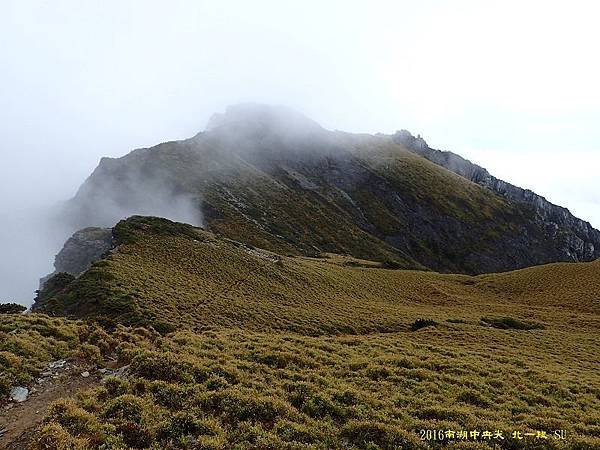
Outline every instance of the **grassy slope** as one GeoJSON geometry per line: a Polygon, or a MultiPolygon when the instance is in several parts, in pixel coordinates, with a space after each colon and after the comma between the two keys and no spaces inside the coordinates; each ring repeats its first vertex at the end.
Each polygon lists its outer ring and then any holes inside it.
{"type": "Polygon", "coordinates": [[[101,357],[101,355],[111,351],[111,344],[115,343],[101,328],[95,325],[66,319],[62,317],[54,318],[39,314],[1,314],[0,319],[0,404],[7,398],[11,387],[18,386],[31,385],[36,377],[47,368],[48,363],[55,360],[65,358],[86,358],[93,361],[101,357]]]}
{"type": "MultiPolygon", "coordinates": [[[[499,236],[516,233],[531,218],[524,212],[501,197],[414,154],[389,139],[364,135],[335,133],[335,144],[354,157],[370,177],[354,184],[344,193],[353,198],[351,202],[328,180],[299,164],[299,170],[319,188],[312,190],[303,190],[285,176],[269,174],[257,170],[252,164],[242,163],[224,185],[217,189],[209,182],[206,199],[221,212],[222,217],[209,220],[210,229],[236,240],[281,253],[296,253],[299,248],[303,254],[322,251],[346,254],[375,260],[396,259],[404,268],[423,268],[434,261],[448,272],[478,271],[476,265],[467,261],[468,252],[486,252],[495,247],[499,236]],[[436,231],[449,247],[448,254],[444,254],[441,243],[423,240],[413,216],[418,209],[421,215],[426,210],[436,217],[436,231]],[[410,242],[411,252],[391,248],[385,241],[386,236],[402,236],[410,242]],[[455,230],[446,228],[449,222],[464,224],[476,238],[457,238],[455,230]],[[409,207],[409,211],[399,212],[394,204],[395,197],[391,192],[397,193],[409,207]],[[365,232],[356,222],[357,209],[372,232],[365,232]],[[369,183],[376,183],[382,186],[378,192],[369,183]]],[[[217,176],[213,183],[221,183],[217,176]]]]}
{"type": "Polygon", "coordinates": [[[390,139],[365,135],[356,135],[345,133],[338,133],[340,139],[349,150],[377,172],[392,182],[394,187],[400,192],[414,198],[421,204],[429,204],[442,213],[451,217],[461,218],[471,223],[478,223],[488,221],[501,211],[510,211],[512,206],[506,199],[447,170],[442,169],[437,165],[413,153],[390,139]]]}
{"type": "Polygon", "coordinates": [[[74,282],[47,307],[46,311],[83,315],[98,314],[135,325],[137,320],[153,320],[189,327],[224,326],[263,330],[269,328],[306,334],[386,332],[404,330],[423,313],[423,306],[435,307],[432,316],[439,320],[450,319],[456,310],[464,310],[465,319],[476,320],[486,314],[509,315],[546,322],[549,310],[541,311],[537,308],[551,308],[554,318],[570,324],[572,309],[592,317],[599,312],[598,263],[577,265],[565,264],[541,266],[505,274],[494,274],[475,277],[415,271],[387,270],[353,258],[333,255],[324,258],[286,257],[220,238],[201,230],[160,219],[137,218],[121,223],[117,228],[117,237],[125,243],[110,257],[95,264],[90,271],[74,282]],[[556,281],[557,272],[566,276],[556,281]]]}
{"type": "MultiPolygon", "coordinates": [[[[123,244],[109,259],[99,263],[64,292],[60,301],[77,301],[90,314],[112,315],[113,320],[156,324],[164,331],[180,328],[143,350],[126,350],[121,359],[132,362],[132,378],[126,382],[117,382],[55,412],[39,439],[46,443],[56,439],[96,445],[113,441],[113,446],[152,444],[159,448],[298,448],[423,448],[416,431],[422,428],[521,431],[567,429],[568,441],[543,441],[538,448],[594,448],[600,444],[600,379],[597,372],[600,360],[596,351],[600,326],[600,263],[547,265],[504,274],[474,277],[381,269],[376,263],[332,255],[323,259],[281,256],[221,239],[207,233],[160,220],[138,219],[121,224],[116,231],[123,244]],[[530,331],[501,330],[480,325],[480,318],[508,317],[543,324],[544,328],[530,331]],[[420,316],[437,320],[439,326],[410,332],[410,324],[420,316]],[[125,316],[109,308],[116,300],[125,306],[125,316]],[[86,416],[85,427],[74,418],[86,416]]],[[[500,443],[501,448],[523,448],[523,444],[509,439],[500,443]]],[[[58,301],[47,308],[57,311],[58,301]]],[[[530,439],[525,448],[536,448],[530,439]]]]}

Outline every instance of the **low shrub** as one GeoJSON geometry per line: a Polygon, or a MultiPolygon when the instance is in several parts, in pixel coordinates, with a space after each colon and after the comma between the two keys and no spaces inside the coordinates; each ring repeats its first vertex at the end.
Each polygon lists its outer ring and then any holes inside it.
{"type": "Polygon", "coordinates": [[[420,329],[433,326],[437,326],[438,324],[437,322],[431,319],[424,319],[420,318],[415,321],[411,326],[411,331],[416,331],[420,329]]]}
{"type": "Polygon", "coordinates": [[[373,421],[352,421],[343,428],[342,433],[351,443],[359,448],[364,449],[376,448],[373,444],[380,448],[387,449],[420,450],[429,447],[419,440],[417,436],[406,431],[393,426],[373,421]]]}
{"type": "Polygon", "coordinates": [[[94,436],[93,442],[99,442],[100,438],[101,428],[96,417],[77,405],[74,401],[66,399],[62,399],[55,402],[49,407],[45,420],[48,422],[55,422],[59,424],[73,435],[78,436],[83,435],[90,436],[94,436]]]}
{"type": "Polygon", "coordinates": [[[0,303],[0,314],[19,314],[23,312],[27,309],[25,306],[19,304],[13,303],[0,303]]]}
{"type": "Polygon", "coordinates": [[[84,450],[89,449],[89,442],[85,439],[78,439],[74,437],[58,423],[49,423],[41,426],[30,443],[30,448],[33,450],[84,450]]]}
{"type": "Polygon", "coordinates": [[[141,422],[145,406],[143,400],[133,395],[128,394],[124,394],[108,402],[104,410],[103,417],[110,419],[118,419],[126,421],[141,422]]]}
{"type": "Polygon", "coordinates": [[[479,407],[484,408],[488,407],[490,405],[489,401],[484,398],[480,393],[474,390],[469,389],[462,392],[457,396],[457,401],[460,402],[479,407]]]}
{"type": "Polygon", "coordinates": [[[132,373],[149,380],[160,380],[170,382],[179,382],[190,383],[194,381],[194,377],[192,374],[192,364],[182,360],[176,356],[167,353],[165,354],[154,354],[152,355],[144,354],[136,356],[131,363],[131,368],[132,373]]]}

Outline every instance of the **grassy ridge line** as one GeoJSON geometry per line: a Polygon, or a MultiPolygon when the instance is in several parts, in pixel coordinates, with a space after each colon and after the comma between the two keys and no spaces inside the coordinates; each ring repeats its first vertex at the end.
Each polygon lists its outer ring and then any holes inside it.
{"type": "Polygon", "coordinates": [[[495,215],[502,211],[516,213],[516,208],[507,200],[494,192],[468,180],[408,150],[400,144],[394,142],[390,139],[365,135],[359,139],[356,135],[341,133],[343,140],[350,150],[370,167],[392,182],[399,191],[418,199],[421,203],[432,204],[436,209],[449,216],[464,219],[467,223],[478,224],[493,219],[495,215]]]}
{"type": "Polygon", "coordinates": [[[329,255],[325,258],[286,257],[217,237],[210,233],[182,224],[175,224],[164,219],[134,218],[119,224],[116,233],[122,244],[112,256],[95,264],[87,273],[41,303],[41,311],[85,317],[98,316],[117,322],[135,325],[151,325],[160,330],[169,331],[182,327],[199,329],[211,326],[238,327],[257,330],[268,329],[314,335],[337,333],[358,334],[407,330],[412,322],[423,315],[424,307],[433,319],[444,322],[460,311],[463,319],[476,323],[484,316],[506,316],[542,322],[553,328],[598,327],[600,288],[597,282],[600,263],[547,265],[504,274],[494,274],[475,277],[383,269],[376,264],[337,255],[329,255]],[[574,318],[573,308],[582,313],[574,318]]]}

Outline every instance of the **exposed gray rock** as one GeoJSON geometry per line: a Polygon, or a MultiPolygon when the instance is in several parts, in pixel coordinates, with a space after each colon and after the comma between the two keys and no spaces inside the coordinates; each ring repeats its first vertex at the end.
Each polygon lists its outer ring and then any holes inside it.
{"type": "Polygon", "coordinates": [[[131,366],[127,365],[121,367],[115,371],[114,372],[112,376],[118,378],[125,378],[129,376],[130,371],[130,367],[131,366]]]}
{"type": "Polygon", "coordinates": [[[29,389],[22,387],[15,387],[11,389],[9,396],[12,401],[19,403],[25,402],[27,399],[29,395],[29,389]]]}
{"type": "Polygon", "coordinates": [[[62,368],[65,366],[66,362],[65,360],[58,360],[53,362],[52,362],[47,366],[51,369],[57,369],[62,368]]]}
{"type": "Polygon", "coordinates": [[[112,248],[113,242],[112,229],[108,228],[103,228],[89,227],[76,232],[67,240],[63,248],[56,256],[54,266],[56,271],[40,280],[40,289],[42,289],[45,282],[57,273],[67,273],[77,277],[88,269],[94,261],[98,260],[112,248]]]}
{"type": "Polygon", "coordinates": [[[524,189],[494,177],[484,168],[472,163],[459,155],[448,151],[442,151],[430,148],[421,136],[414,137],[408,130],[399,130],[392,137],[394,141],[403,145],[409,150],[465,178],[489,189],[513,201],[524,203],[533,207],[536,213],[537,221],[544,226],[549,236],[560,243],[563,259],[574,261],[589,261],[600,257],[600,231],[593,228],[591,224],[574,216],[565,208],[553,204],[541,196],[528,189],[524,189]]]}

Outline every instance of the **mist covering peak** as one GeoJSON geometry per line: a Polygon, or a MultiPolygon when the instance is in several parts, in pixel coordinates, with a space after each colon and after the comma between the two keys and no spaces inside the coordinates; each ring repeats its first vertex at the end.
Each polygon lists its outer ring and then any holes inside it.
{"type": "Polygon", "coordinates": [[[288,107],[280,105],[271,105],[255,103],[242,103],[228,106],[224,113],[216,113],[212,115],[207,124],[206,131],[213,131],[228,128],[240,128],[260,130],[268,129],[272,131],[284,131],[290,133],[295,133],[311,131],[322,130],[322,128],[318,123],[298,112],[288,107]]]}

